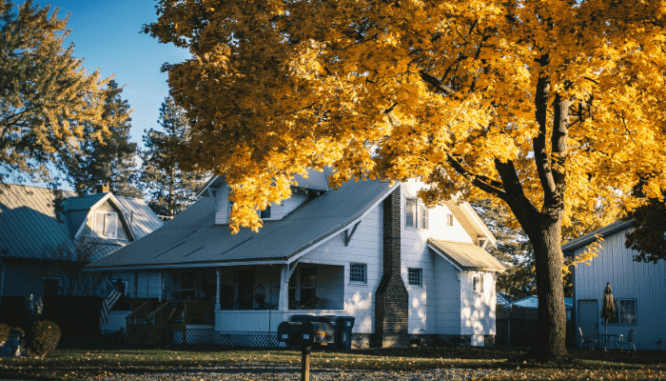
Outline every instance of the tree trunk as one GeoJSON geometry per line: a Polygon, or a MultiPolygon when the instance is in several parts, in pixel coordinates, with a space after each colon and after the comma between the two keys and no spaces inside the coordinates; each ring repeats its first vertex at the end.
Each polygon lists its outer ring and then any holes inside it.
{"type": "Polygon", "coordinates": [[[529,356],[540,359],[558,361],[567,357],[566,342],[566,314],[565,310],[562,271],[564,259],[561,249],[561,218],[552,219],[540,215],[538,226],[534,226],[532,230],[528,235],[533,245],[535,258],[538,301],[538,315],[536,340],[529,356]]]}

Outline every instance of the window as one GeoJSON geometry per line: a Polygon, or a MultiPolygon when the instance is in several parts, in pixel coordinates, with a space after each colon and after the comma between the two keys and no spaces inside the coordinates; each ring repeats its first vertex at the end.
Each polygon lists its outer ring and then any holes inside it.
{"type": "Polygon", "coordinates": [[[265,209],[261,211],[260,216],[263,219],[269,219],[271,216],[271,208],[269,204],[265,209]]]}
{"type": "Polygon", "coordinates": [[[228,201],[228,209],[227,220],[230,220],[230,218],[234,202],[232,201],[228,201]]]}
{"type": "Polygon", "coordinates": [[[411,285],[418,286],[422,286],[422,269],[420,268],[408,268],[408,284],[411,285]]]}
{"type": "Polygon", "coordinates": [[[451,214],[447,214],[446,217],[446,226],[453,226],[453,215],[451,214]]]}
{"type": "Polygon", "coordinates": [[[113,212],[95,212],[95,225],[94,230],[97,235],[101,237],[107,238],[111,238],[115,239],[117,236],[117,223],[118,217],[117,213],[113,212]]]}
{"type": "Polygon", "coordinates": [[[424,229],[428,229],[429,227],[429,212],[428,208],[424,205],[420,205],[420,210],[421,228],[424,229]]]}
{"type": "Polygon", "coordinates": [[[42,294],[43,296],[54,295],[59,295],[60,293],[60,279],[58,278],[43,278],[43,287],[42,294]]]}
{"type": "Polygon", "coordinates": [[[316,295],[316,277],[315,268],[302,268],[301,271],[301,287],[300,291],[301,301],[301,305],[312,307],[312,302],[316,295]]]}
{"type": "Polygon", "coordinates": [[[350,279],[349,277],[350,282],[367,283],[367,265],[359,263],[351,263],[350,266],[350,279]]]}
{"type": "Polygon", "coordinates": [[[473,277],[473,286],[474,292],[483,293],[483,277],[482,275],[478,275],[473,277]]]}
{"type": "Polygon", "coordinates": [[[405,208],[405,227],[417,228],[417,200],[412,198],[407,198],[405,208]]]}
{"type": "Polygon", "coordinates": [[[633,325],[637,324],[636,317],[637,317],[636,310],[636,299],[622,299],[614,301],[615,307],[615,316],[607,322],[614,324],[620,324],[633,325]]]}

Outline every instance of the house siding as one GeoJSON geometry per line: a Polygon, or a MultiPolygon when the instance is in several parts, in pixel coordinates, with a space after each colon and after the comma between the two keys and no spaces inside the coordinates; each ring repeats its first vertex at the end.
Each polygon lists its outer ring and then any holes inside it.
{"type": "Polygon", "coordinates": [[[344,272],[344,286],[340,288],[343,293],[343,309],[350,315],[356,318],[352,333],[374,333],[374,295],[383,274],[382,254],[383,246],[382,238],[383,220],[383,207],[379,205],[369,211],[360,223],[350,241],[349,246],[345,246],[345,233],[341,234],[315,249],[301,259],[300,263],[324,263],[336,266],[341,266],[344,272]],[[367,284],[354,283],[349,281],[349,263],[365,263],[367,271],[367,284]]]}
{"type": "Polygon", "coordinates": [[[37,297],[42,295],[42,278],[47,270],[42,265],[29,263],[15,262],[6,260],[4,263],[5,267],[4,275],[3,296],[28,296],[32,294],[37,297]]]}
{"type": "MultiPolygon", "coordinates": [[[[574,308],[578,307],[578,300],[597,300],[600,317],[603,298],[603,292],[607,283],[611,283],[614,299],[636,299],[636,325],[622,325],[608,324],[608,334],[622,334],[626,338],[631,329],[637,329],[635,341],[637,348],[647,350],[666,350],[666,326],[663,321],[666,313],[666,263],[662,260],[656,264],[637,262],[633,261],[634,251],[625,247],[627,228],[604,238],[599,255],[591,261],[589,266],[581,264],[576,267],[574,274],[575,293],[574,298],[574,308]]],[[[586,247],[575,249],[574,255],[579,255],[585,252],[586,247]]],[[[600,321],[598,333],[603,333],[604,325],[600,321]]],[[[576,316],[576,323],[579,327],[581,316],[576,316]]]]}

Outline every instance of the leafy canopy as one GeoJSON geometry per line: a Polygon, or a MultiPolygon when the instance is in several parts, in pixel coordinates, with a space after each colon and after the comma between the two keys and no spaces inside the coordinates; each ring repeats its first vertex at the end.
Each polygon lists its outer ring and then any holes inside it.
{"type": "Polygon", "coordinates": [[[346,0],[329,1],[273,0],[215,2],[206,0],[160,0],[158,8],[159,20],[145,29],[162,42],[190,48],[191,60],[166,66],[174,99],[187,110],[193,136],[177,158],[185,166],[198,165],[225,175],[233,188],[233,228],[262,226],[254,207],[287,198],[293,173],[303,173],[306,167],[334,166],[333,185],[357,178],[404,180],[415,176],[434,186],[421,197],[433,204],[460,193],[467,199],[524,197],[537,211],[545,205],[563,208],[563,224],[592,224],[600,207],[621,204],[633,209],[640,202],[630,191],[643,173],[660,173],[644,185],[646,195],[652,197],[666,187],[666,133],[664,124],[666,11],[664,2],[632,0],[584,0],[579,2],[555,0],[394,1],[346,0]]]}
{"type": "Polygon", "coordinates": [[[49,6],[42,8],[27,1],[19,7],[5,0],[0,0],[0,184],[6,175],[29,175],[44,180],[50,177],[46,165],[50,163],[60,170],[65,170],[60,154],[79,151],[78,143],[82,140],[89,139],[101,140],[108,133],[106,125],[115,123],[112,117],[103,119],[107,80],[101,80],[98,71],[91,74],[85,73],[81,60],[73,57],[73,44],[65,49],[62,44],[69,32],[66,28],[67,19],[59,19],[55,9],[51,14],[49,6]],[[87,123],[97,126],[94,130],[83,134],[87,123]]]}

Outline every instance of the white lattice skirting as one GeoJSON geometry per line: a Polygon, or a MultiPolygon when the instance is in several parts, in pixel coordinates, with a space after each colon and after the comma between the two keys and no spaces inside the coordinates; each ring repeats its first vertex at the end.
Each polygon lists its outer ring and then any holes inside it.
{"type": "MultiPolygon", "coordinates": [[[[212,325],[208,326],[188,326],[186,334],[186,344],[210,344],[214,343],[214,329],[212,325]]],[[[183,331],[177,330],[179,331],[173,331],[172,336],[172,342],[175,344],[183,344],[183,331]]]]}
{"type": "Polygon", "coordinates": [[[232,333],[216,332],[214,334],[214,343],[219,345],[253,347],[284,347],[284,343],[278,342],[276,334],[271,334],[264,332],[232,333]]]}

